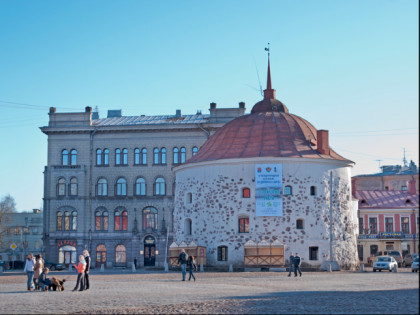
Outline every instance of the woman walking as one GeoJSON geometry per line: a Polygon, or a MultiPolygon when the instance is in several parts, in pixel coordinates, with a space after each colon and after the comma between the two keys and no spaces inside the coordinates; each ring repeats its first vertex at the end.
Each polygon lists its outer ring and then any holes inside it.
{"type": "Polygon", "coordinates": [[[195,282],[196,279],[193,273],[197,267],[196,266],[195,259],[194,261],[194,256],[189,256],[187,261],[187,265],[189,268],[189,280],[190,282],[192,276],[195,282]]]}
{"type": "Polygon", "coordinates": [[[85,259],[83,255],[80,255],[79,258],[79,264],[74,266],[77,270],[78,274],[77,281],[75,288],[71,291],[76,291],[80,282],[80,287],[79,291],[83,291],[84,289],[84,273],[86,266],[86,264],[85,259]]]}
{"type": "Polygon", "coordinates": [[[34,266],[34,278],[35,290],[37,290],[39,289],[39,285],[38,281],[39,277],[42,272],[44,267],[44,263],[41,254],[37,254],[39,255],[36,255],[36,262],[34,266]]]}
{"type": "Polygon", "coordinates": [[[34,273],[35,260],[32,253],[29,253],[27,257],[24,269],[24,274],[28,275],[27,276],[27,290],[30,291],[31,291],[32,284],[34,273]]]}

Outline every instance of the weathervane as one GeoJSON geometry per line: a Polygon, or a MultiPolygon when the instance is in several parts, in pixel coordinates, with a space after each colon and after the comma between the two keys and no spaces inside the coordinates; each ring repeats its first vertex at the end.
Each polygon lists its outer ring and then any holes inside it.
{"type": "Polygon", "coordinates": [[[268,52],[268,56],[270,56],[270,43],[268,43],[268,47],[264,48],[266,49],[264,50],[268,52]]]}

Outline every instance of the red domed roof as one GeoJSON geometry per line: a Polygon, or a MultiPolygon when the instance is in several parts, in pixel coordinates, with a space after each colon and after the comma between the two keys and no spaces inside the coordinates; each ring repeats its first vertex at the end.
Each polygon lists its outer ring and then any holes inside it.
{"type": "Polygon", "coordinates": [[[329,154],[321,154],[317,149],[317,131],[314,126],[304,119],[298,116],[284,112],[275,111],[267,112],[259,112],[242,116],[235,119],[225,125],[206,141],[197,154],[187,161],[189,163],[225,159],[263,157],[273,157],[329,159],[346,160],[331,149],[329,150],[329,154]]]}

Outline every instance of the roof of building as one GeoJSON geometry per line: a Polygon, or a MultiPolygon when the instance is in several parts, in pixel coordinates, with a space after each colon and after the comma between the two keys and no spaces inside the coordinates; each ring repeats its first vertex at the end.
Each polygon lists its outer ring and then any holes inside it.
{"type": "Polygon", "coordinates": [[[191,163],[223,159],[262,157],[312,158],[313,159],[329,159],[349,161],[329,148],[328,153],[322,154],[320,150],[317,150],[317,131],[315,127],[303,118],[289,113],[289,111],[286,106],[275,98],[275,90],[271,88],[270,62],[268,62],[267,88],[264,92],[264,99],[254,105],[250,114],[239,117],[229,122],[208,139],[196,155],[189,159],[186,163],[191,163]]]}
{"type": "Polygon", "coordinates": [[[419,197],[418,190],[416,194],[411,194],[407,191],[395,190],[357,190],[354,192],[354,196],[359,202],[359,209],[385,209],[394,208],[407,209],[418,208],[419,204],[419,197]]]}
{"type": "Polygon", "coordinates": [[[180,116],[174,115],[167,115],[145,116],[146,115],[138,116],[133,116],[111,117],[92,120],[92,125],[97,126],[118,126],[139,125],[176,124],[197,124],[204,123],[209,121],[210,115],[197,114],[195,115],[184,115],[180,116]]]}
{"type": "Polygon", "coordinates": [[[374,177],[381,176],[402,175],[414,175],[419,173],[418,168],[414,162],[410,160],[410,164],[408,166],[394,165],[386,165],[381,167],[382,171],[383,172],[371,174],[364,174],[353,176],[356,177],[374,177]]]}

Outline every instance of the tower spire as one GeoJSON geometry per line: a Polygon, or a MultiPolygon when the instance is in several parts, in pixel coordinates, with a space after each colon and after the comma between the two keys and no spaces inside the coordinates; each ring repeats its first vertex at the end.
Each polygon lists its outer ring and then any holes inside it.
{"type": "Polygon", "coordinates": [[[268,52],[268,61],[267,80],[267,87],[265,91],[264,89],[264,99],[275,99],[275,91],[276,90],[272,89],[271,77],[270,64],[270,49],[269,44],[268,42],[268,47],[264,48],[266,49],[264,50],[268,52]]]}

